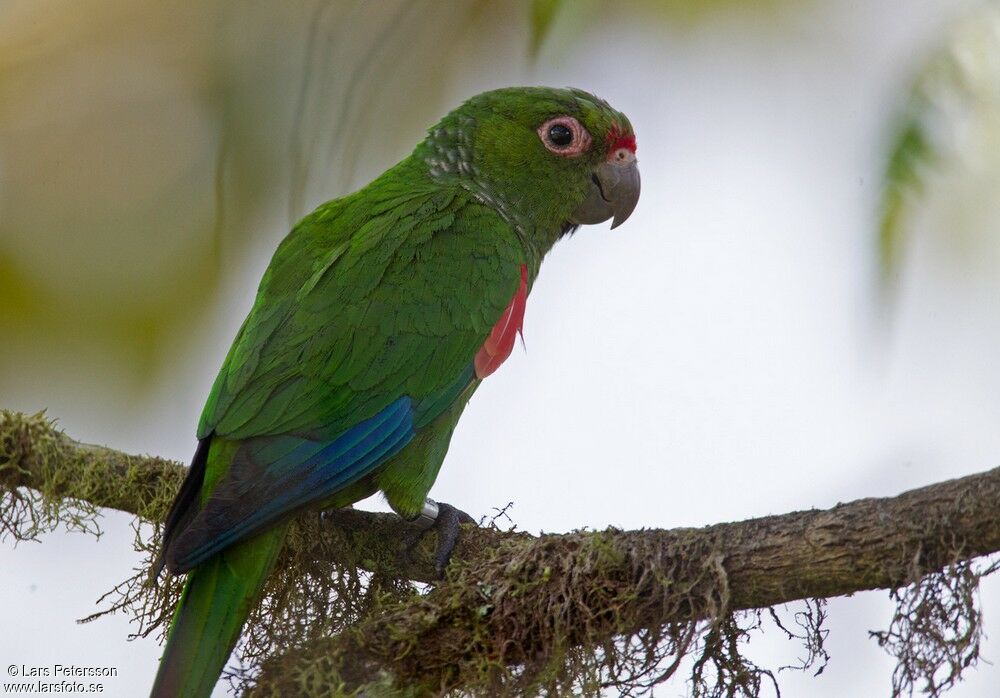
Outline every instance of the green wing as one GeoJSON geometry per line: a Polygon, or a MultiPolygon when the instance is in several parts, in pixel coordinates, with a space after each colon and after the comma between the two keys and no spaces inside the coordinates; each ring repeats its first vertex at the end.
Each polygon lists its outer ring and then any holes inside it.
{"type": "Polygon", "coordinates": [[[210,395],[199,428],[199,439],[214,436],[241,442],[232,462],[205,471],[200,494],[202,509],[173,517],[186,529],[178,534],[168,530],[167,564],[176,570],[189,568],[229,545],[287,516],[292,511],[332,495],[370,473],[405,446],[419,428],[448,407],[472,379],[473,358],[518,287],[523,254],[516,234],[496,213],[456,191],[430,190],[396,194],[393,186],[380,180],[353,196],[325,205],[301,222],[278,249],[263,280],[254,307],[238,335],[210,395]]]}
{"type": "Polygon", "coordinates": [[[514,231],[492,211],[450,191],[436,191],[368,204],[367,190],[324,206],[303,221],[281,245],[263,279],[254,308],[241,329],[214,386],[199,425],[199,439],[213,432],[234,439],[293,432],[332,436],[369,417],[403,394],[421,402],[449,385],[471,360],[516,290],[522,253],[514,231]]]}

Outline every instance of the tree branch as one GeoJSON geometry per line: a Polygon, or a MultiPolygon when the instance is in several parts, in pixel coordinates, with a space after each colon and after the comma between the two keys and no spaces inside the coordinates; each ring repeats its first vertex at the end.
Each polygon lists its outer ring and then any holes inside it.
{"type": "MultiPolygon", "coordinates": [[[[467,527],[455,552],[449,576],[428,594],[414,596],[361,620],[354,628],[266,665],[264,679],[289,680],[288,669],[316,654],[341,658],[340,675],[360,681],[389,666],[399,679],[439,688],[463,684],[473,669],[482,673],[486,657],[490,666],[526,665],[552,653],[552,642],[567,647],[609,642],[613,637],[665,628],[700,619],[717,619],[734,610],[763,608],[800,599],[837,596],[870,589],[897,588],[953,564],[1000,550],[1000,467],[979,474],[922,487],[894,497],[862,499],[825,510],[802,511],[692,529],[582,532],[539,536],[467,527]]],[[[183,465],[153,457],[128,455],[109,449],[79,444],[55,429],[44,417],[0,411],[0,488],[35,488],[51,496],[74,498],[160,521],[165,514],[161,487],[174,491],[183,476],[183,465]]],[[[429,545],[410,557],[392,543],[407,534],[407,525],[392,515],[344,510],[324,519],[324,534],[311,544],[315,553],[353,561],[378,574],[432,582],[434,575],[429,545]]]]}

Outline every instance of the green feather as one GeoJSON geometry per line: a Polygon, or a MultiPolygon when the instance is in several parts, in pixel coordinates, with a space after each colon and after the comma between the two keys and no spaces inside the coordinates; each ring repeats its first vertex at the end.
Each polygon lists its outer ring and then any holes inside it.
{"type": "MultiPolygon", "coordinates": [[[[282,544],[287,526],[282,524],[232,546],[203,564],[190,574],[175,612],[163,657],[151,695],[155,698],[196,698],[210,694],[270,571],[282,544]]],[[[211,492],[214,482],[223,474],[238,446],[237,442],[216,439],[210,448],[206,471],[204,496],[211,492]]]]}

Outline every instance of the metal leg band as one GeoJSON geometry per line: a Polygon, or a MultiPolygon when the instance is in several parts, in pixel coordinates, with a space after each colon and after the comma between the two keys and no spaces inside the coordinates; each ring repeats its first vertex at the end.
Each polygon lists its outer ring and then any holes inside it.
{"type": "Polygon", "coordinates": [[[439,514],[439,509],[438,505],[434,500],[427,498],[420,513],[413,519],[410,522],[422,530],[428,529],[434,526],[439,514]]]}

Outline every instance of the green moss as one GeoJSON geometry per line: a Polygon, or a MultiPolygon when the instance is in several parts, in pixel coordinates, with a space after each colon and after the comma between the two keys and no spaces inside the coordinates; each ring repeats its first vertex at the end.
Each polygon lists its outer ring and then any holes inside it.
{"type": "Polygon", "coordinates": [[[706,695],[755,695],[764,672],[741,657],[738,644],[746,633],[728,611],[727,579],[718,556],[699,548],[698,537],[680,537],[676,549],[664,549],[641,534],[612,530],[515,539],[471,557],[476,563],[453,563],[446,580],[426,594],[398,600],[386,597],[351,633],[325,638],[268,660],[256,686],[261,691],[304,693],[301,677],[323,675],[319,684],[340,680],[359,662],[393,668],[392,687],[409,695],[599,695],[612,689],[624,694],[641,694],[676,671],[678,658],[692,652],[702,660],[695,693],[706,695]],[[654,619],[689,616],[712,609],[708,620],[661,624],[654,619]],[[683,588],[672,582],[676,577],[696,580],[683,588]],[[651,573],[664,564],[676,574],[651,573]]]}
{"type": "MultiPolygon", "coordinates": [[[[358,512],[342,511],[335,527],[313,512],[296,519],[261,604],[252,612],[237,651],[241,668],[227,674],[236,691],[255,696],[482,696],[644,694],[677,671],[682,657],[692,657],[689,686],[694,696],[756,696],[775,676],[743,657],[745,642],[769,620],[807,650],[801,669],[826,662],[823,601],[808,601],[795,618],[800,628],[788,631],[774,612],[731,612],[729,580],[720,544],[703,530],[676,530],[668,536],[614,530],[541,536],[507,535],[500,544],[481,529],[466,529],[445,581],[426,587],[398,577],[401,540],[398,519],[364,516],[366,526],[356,526],[358,512]]],[[[107,506],[136,512],[134,546],[145,558],[129,578],[101,598],[104,609],[86,620],[121,611],[135,623],[134,635],[163,637],[184,579],[151,576],[150,569],[159,550],[162,520],[184,475],[184,467],[161,459],[133,457],[103,448],[79,445],[62,434],[45,416],[0,412],[0,533],[16,541],[31,540],[58,527],[99,535],[99,508],[107,506]]],[[[889,630],[872,635],[899,659],[892,685],[897,696],[916,689],[938,696],[978,660],[982,621],[975,594],[980,579],[997,565],[959,562],[926,576],[913,569],[914,584],[893,592],[898,607],[889,630]]],[[[428,535],[412,557],[428,561],[435,541],[428,535]]],[[[955,557],[926,564],[958,560],[962,542],[954,540],[955,557]]],[[[920,560],[912,551],[900,550],[900,559],[920,560]]]]}
{"type": "Polygon", "coordinates": [[[87,468],[77,475],[78,463],[66,463],[64,437],[42,413],[28,416],[8,411],[0,411],[0,539],[10,538],[18,542],[32,540],[64,524],[68,529],[100,536],[99,509],[84,496],[101,482],[103,474],[87,468]]]}

